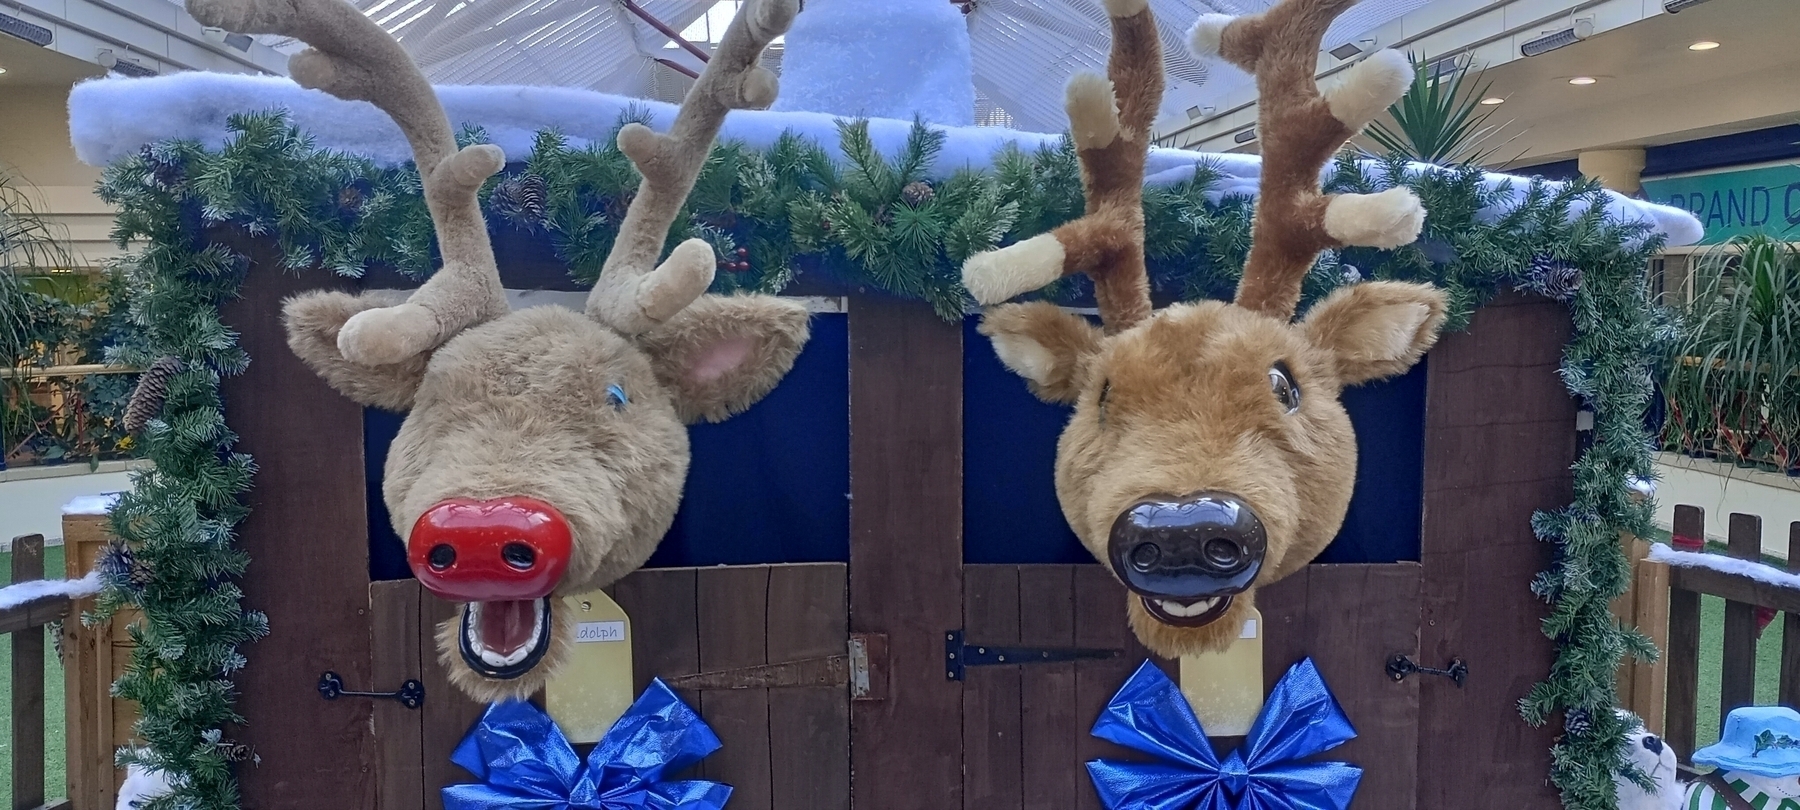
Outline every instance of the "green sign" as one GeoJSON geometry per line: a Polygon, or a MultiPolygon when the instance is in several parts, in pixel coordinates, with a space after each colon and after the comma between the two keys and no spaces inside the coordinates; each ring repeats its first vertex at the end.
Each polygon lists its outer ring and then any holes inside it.
{"type": "Polygon", "coordinates": [[[1644,180],[1642,186],[1650,201],[1688,210],[1700,220],[1706,230],[1702,244],[1717,244],[1739,235],[1761,232],[1791,240],[1800,240],[1800,165],[1783,165],[1684,177],[1644,180]]]}

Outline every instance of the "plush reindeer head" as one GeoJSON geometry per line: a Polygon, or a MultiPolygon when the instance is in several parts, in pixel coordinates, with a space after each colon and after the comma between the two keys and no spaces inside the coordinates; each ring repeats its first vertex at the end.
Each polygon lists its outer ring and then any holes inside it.
{"type": "Polygon", "coordinates": [[[1373,281],[1340,290],[1293,322],[1303,277],[1322,249],[1356,245],[1392,248],[1416,239],[1424,218],[1417,198],[1403,187],[1372,195],[1324,195],[1318,180],[1329,159],[1353,134],[1403,93],[1411,73],[1404,56],[1383,51],[1351,68],[1341,84],[1321,94],[1314,80],[1318,47],[1330,21],[1357,0],[1286,0],[1256,17],[1202,17],[1190,36],[1197,53],[1222,56],[1255,75],[1259,90],[1263,164],[1251,251],[1235,301],[1183,304],[1152,312],[1144,261],[1141,186],[1151,124],[1161,101],[1163,59],[1146,0],[1105,0],[1114,27],[1109,79],[1079,74],[1068,84],[1068,109],[1086,194],[1086,215],[1043,235],[968,259],[963,281],[979,302],[990,305],[1078,272],[1092,276],[1103,329],[1048,303],[1010,304],[989,309],[981,326],[1001,360],[1045,400],[1076,405],[1057,448],[1056,487],[1064,515],[1086,547],[1128,587],[1130,624],[1145,647],[1167,657],[1224,647],[1235,637],[1257,587],[1293,573],[1317,555],[1335,535],[1347,510],[1355,477],[1355,436],[1338,394],[1343,387],[1404,372],[1433,344],[1444,314],[1445,298],[1431,286],[1373,281]]]}
{"type": "Polygon", "coordinates": [[[443,258],[443,268],[412,294],[323,292],[297,296],[284,306],[289,345],[336,389],[363,405],[409,412],[387,460],[383,494],[418,580],[440,598],[466,603],[458,616],[439,629],[440,658],[458,687],[479,700],[525,697],[541,687],[574,642],[573,618],[553,608],[554,597],[601,588],[642,565],[673,521],[690,460],[685,422],[725,419],[766,395],[790,368],[808,335],[805,307],[768,296],[705,296],[717,260],[704,240],[685,241],[659,266],[655,261],[729,108],[765,107],[775,98],[775,78],[755,64],[767,43],[788,29],[800,0],[752,0],[740,10],[665,137],[635,123],[622,128],[617,142],[644,177],[583,313],[550,306],[509,312],[476,193],[503,166],[503,154],[491,144],[456,148],[449,121],[427,81],[395,40],[344,0],[188,0],[189,11],[202,23],[234,31],[290,35],[313,46],[289,63],[296,81],[343,98],[370,101],[390,115],[412,144],[443,258]]]}

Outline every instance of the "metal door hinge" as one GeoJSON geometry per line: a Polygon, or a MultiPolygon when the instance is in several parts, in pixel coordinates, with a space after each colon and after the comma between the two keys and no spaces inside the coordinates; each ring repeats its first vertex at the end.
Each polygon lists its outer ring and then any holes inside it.
{"type": "Polygon", "coordinates": [[[963,681],[966,667],[1066,662],[1076,660],[1103,659],[1119,657],[1121,650],[1066,648],[1034,648],[971,644],[964,642],[964,630],[957,629],[945,632],[945,672],[948,680],[963,681]]]}

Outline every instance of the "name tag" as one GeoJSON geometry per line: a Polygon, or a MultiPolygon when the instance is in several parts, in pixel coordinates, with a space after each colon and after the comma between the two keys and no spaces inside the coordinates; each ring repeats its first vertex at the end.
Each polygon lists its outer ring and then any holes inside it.
{"type": "Polygon", "coordinates": [[[626,640],[626,623],[622,621],[596,621],[579,623],[577,628],[576,643],[622,642],[626,640]]]}

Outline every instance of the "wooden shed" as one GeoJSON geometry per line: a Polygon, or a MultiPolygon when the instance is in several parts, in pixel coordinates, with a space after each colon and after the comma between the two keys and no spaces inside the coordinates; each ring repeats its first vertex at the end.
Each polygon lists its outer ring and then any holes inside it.
{"type": "MultiPolygon", "coordinates": [[[[695,428],[695,462],[682,515],[656,560],[612,589],[633,619],[638,686],[660,676],[696,707],[725,743],[695,774],[734,785],[733,810],[1099,808],[1083,762],[1132,755],[1089,736],[1099,710],[1146,655],[1123,622],[1124,589],[1078,548],[1055,510],[1049,463],[1064,413],[1032,400],[968,323],[946,322],[924,304],[830,283],[816,271],[787,293],[819,298],[812,342],[783,386],[740,419],[695,428]],[[1111,658],[1024,664],[972,662],[957,680],[945,660],[958,647],[1105,651],[1111,658]],[[1016,507],[1001,521],[991,511],[1001,497],[1016,507]]],[[[1554,648],[1538,626],[1546,608],[1527,587],[1551,553],[1531,532],[1532,512],[1570,502],[1578,409],[1556,372],[1572,327],[1563,304],[1509,293],[1481,309],[1467,331],[1448,335],[1411,374],[1346,394],[1364,448],[1358,490],[1344,534],[1317,564],[1264,592],[1267,679],[1311,655],[1360,735],[1331,756],[1366,769],[1354,807],[1385,810],[1455,806],[1478,794],[1489,808],[1555,808],[1558,800],[1547,779],[1553,732],[1523,722],[1516,701],[1549,671],[1554,648]],[[1396,680],[1388,665],[1399,655],[1424,668],[1467,667],[1463,681],[1418,672],[1396,680]]],[[[240,770],[246,809],[438,808],[437,787],[470,779],[447,758],[480,710],[444,682],[430,630],[449,608],[406,579],[379,503],[379,468],[395,417],[364,411],[326,386],[287,349],[277,314],[282,298],[320,285],[324,275],[284,273],[275,244],[234,233],[219,237],[252,258],[240,298],[222,309],[254,363],[223,385],[230,425],[260,468],[239,540],[254,561],[244,582],[248,607],[268,613],[272,635],[249,648],[237,708],[250,722],[236,735],[262,758],[240,770]],[[421,710],[369,699],[322,700],[315,686],[327,670],[356,690],[389,691],[416,677],[427,691],[421,710]]],[[[543,244],[513,234],[496,245],[509,290],[574,290],[543,244]]],[[[362,287],[405,286],[404,280],[372,274],[362,287]]]]}

